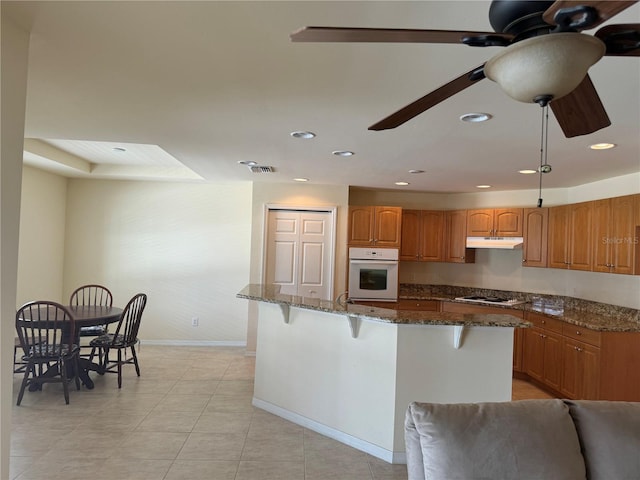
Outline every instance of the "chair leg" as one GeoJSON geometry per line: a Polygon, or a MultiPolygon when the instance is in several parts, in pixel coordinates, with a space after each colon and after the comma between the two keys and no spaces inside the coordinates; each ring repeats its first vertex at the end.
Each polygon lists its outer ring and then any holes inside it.
{"type": "Polygon", "coordinates": [[[132,344],[131,349],[132,355],[134,363],[135,368],[137,373],[137,376],[140,376],[140,370],[136,353],[135,348],[132,344]]]}
{"type": "Polygon", "coordinates": [[[122,350],[124,349],[119,348],[118,351],[117,367],[118,383],[118,388],[121,388],[122,380],[122,350]]]}
{"type": "Polygon", "coordinates": [[[24,374],[20,389],[17,400],[17,406],[20,406],[24,393],[25,390],[28,383],[28,381],[29,375],[32,371],[35,377],[35,365],[31,363],[29,363],[26,368],[24,374]]]}
{"type": "Polygon", "coordinates": [[[60,359],[59,364],[58,362],[59,367],[59,371],[63,387],[65,402],[68,406],[69,402],[68,378],[66,366],[67,367],[66,363],[64,359],[60,359]]]}
{"type": "Polygon", "coordinates": [[[74,374],[75,372],[74,378],[77,390],[80,390],[80,369],[79,358],[77,354],[74,358],[74,374]]]}

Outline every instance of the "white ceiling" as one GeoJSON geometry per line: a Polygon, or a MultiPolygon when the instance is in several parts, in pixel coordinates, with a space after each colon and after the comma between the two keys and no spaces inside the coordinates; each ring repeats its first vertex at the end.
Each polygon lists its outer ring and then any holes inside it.
{"type": "MultiPolygon", "coordinates": [[[[1,11],[31,31],[26,120],[26,162],[71,176],[158,178],[216,182],[239,181],[291,182],[294,177],[307,177],[312,183],[437,192],[470,192],[479,184],[491,184],[494,190],[536,189],[537,175],[520,175],[517,170],[539,166],[541,110],[537,105],[519,103],[507,97],[495,83],[485,79],[394,130],[371,132],[366,127],[490,58],[500,47],[474,48],[462,45],[291,43],[289,33],[306,25],[448,29],[490,31],[487,1],[280,1],[4,2],[1,11]],[[459,122],[459,116],[468,112],[490,112],[494,119],[477,125],[459,122]],[[254,174],[238,161],[253,161],[273,167],[276,173],[254,174]],[[120,144],[139,149],[124,161],[111,148],[120,144]],[[316,132],[314,140],[299,140],[288,135],[296,129],[316,132]],[[357,154],[347,159],[331,155],[333,150],[352,150],[357,154]],[[148,160],[163,167],[153,174],[148,160]],[[394,181],[410,181],[410,186],[396,187],[394,181]],[[423,174],[409,174],[410,169],[425,170],[423,174]]],[[[548,160],[554,171],[543,178],[545,187],[567,187],[640,171],[640,57],[605,57],[589,71],[613,125],[588,136],[565,138],[550,113],[548,160]],[[587,145],[607,141],[619,145],[611,151],[593,152],[587,145]]],[[[636,4],[608,23],[640,23],[640,4],[636,4]]]]}

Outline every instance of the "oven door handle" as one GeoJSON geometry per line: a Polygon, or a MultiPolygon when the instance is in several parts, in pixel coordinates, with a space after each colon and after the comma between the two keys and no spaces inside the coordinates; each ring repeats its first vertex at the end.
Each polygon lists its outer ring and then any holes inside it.
{"type": "Polygon", "coordinates": [[[382,259],[366,260],[354,259],[350,259],[350,263],[355,265],[368,264],[383,264],[392,265],[400,263],[396,260],[386,260],[382,259]]]}

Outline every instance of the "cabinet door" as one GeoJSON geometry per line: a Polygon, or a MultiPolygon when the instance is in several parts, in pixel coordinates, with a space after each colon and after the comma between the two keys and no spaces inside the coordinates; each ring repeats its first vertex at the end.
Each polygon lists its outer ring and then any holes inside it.
{"type": "Polygon", "coordinates": [[[544,383],[557,391],[560,391],[562,378],[562,370],[563,366],[562,362],[563,344],[563,336],[544,330],[544,383]]]}
{"type": "Polygon", "coordinates": [[[570,205],[569,249],[570,255],[569,261],[570,263],[569,268],[573,270],[584,270],[588,271],[592,270],[591,262],[592,240],[592,202],[584,202],[570,205]]]}
{"type": "Polygon", "coordinates": [[[353,207],[349,207],[349,224],[348,231],[349,233],[348,244],[352,246],[368,246],[373,245],[374,212],[375,214],[374,207],[362,206],[355,206],[353,207]]]}
{"type": "Polygon", "coordinates": [[[524,239],[523,246],[523,266],[532,267],[547,267],[547,246],[548,224],[548,208],[529,208],[523,210],[523,235],[524,239]]]}
{"type": "Polygon", "coordinates": [[[494,236],[505,237],[518,237],[523,236],[523,209],[496,209],[494,212],[494,236]]]}
{"type": "Polygon", "coordinates": [[[635,195],[628,196],[616,197],[611,199],[611,237],[610,241],[612,273],[625,274],[634,274],[634,256],[638,240],[635,235],[635,195]]]}
{"type": "Polygon", "coordinates": [[[541,382],[544,380],[544,348],[545,342],[543,329],[533,328],[526,329],[524,338],[523,359],[523,370],[531,377],[541,382]]]}
{"type": "Polygon", "coordinates": [[[402,210],[401,244],[399,254],[400,260],[409,261],[417,261],[420,257],[420,247],[421,219],[421,211],[417,210],[402,210]]]}
{"type": "Polygon", "coordinates": [[[548,228],[548,266],[551,268],[560,268],[567,269],[569,266],[568,243],[567,239],[569,226],[569,210],[568,206],[549,207],[548,213],[549,217],[548,228]]]}
{"type": "Polygon", "coordinates": [[[401,243],[401,221],[402,209],[399,207],[375,207],[374,234],[374,243],[376,247],[400,247],[401,243]]]}
{"type": "Polygon", "coordinates": [[[467,218],[466,235],[468,236],[483,237],[494,236],[494,211],[490,209],[476,209],[467,211],[467,218]]]}
{"type": "Polygon", "coordinates": [[[467,215],[465,210],[459,210],[455,211],[445,211],[446,231],[445,261],[456,263],[471,263],[475,262],[475,250],[471,249],[466,249],[466,223],[467,215]]]}
{"type": "Polygon", "coordinates": [[[604,199],[602,200],[594,201],[592,205],[593,223],[593,235],[594,239],[593,246],[593,271],[602,272],[609,272],[612,259],[610,258],[611,252],[610,243],[611,245],[611,204],[610,199],[604,199]]]}
{"type": "Polygon", "coordinates": [[[514,331],[513,363],[513,370],[517,372],[523,372],[523,359],[524,341],[525,329],[520,328],[516,328],[514,331]]]}
{"type": "Polygon", "coordinates": [[[580,342],[571,339],[565,338],[563,345],[563,373],[562,384],[560,392],[565,396],[572,399],[591,400],[599,399],[600,367],[600,349],[596,347],[580,342]]]}
{"type": "Polygon", "coordinates": [[[422,211],[421,219],[420,242],[420,260],[425,261],[440,262],[444,261],[445,216],[443,211],[422,211]]]}

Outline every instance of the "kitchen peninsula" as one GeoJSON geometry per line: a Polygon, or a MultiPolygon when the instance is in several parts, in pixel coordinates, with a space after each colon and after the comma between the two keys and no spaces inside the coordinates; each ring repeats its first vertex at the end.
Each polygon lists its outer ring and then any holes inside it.
{"type": "Polygon", "coordinates": [[[405,411],[410,401],[451,402],[506,401],[511,399],[514,328],[529,327],[529,322],[508,314],[469,314],[427,311],[406,311],[351,304],[280,294],[278,286],[251,284],[238,293],[237,297],[258,301],[259,312],[253,405],[392,463],[406,462],[403,433],[405,411]]]}

